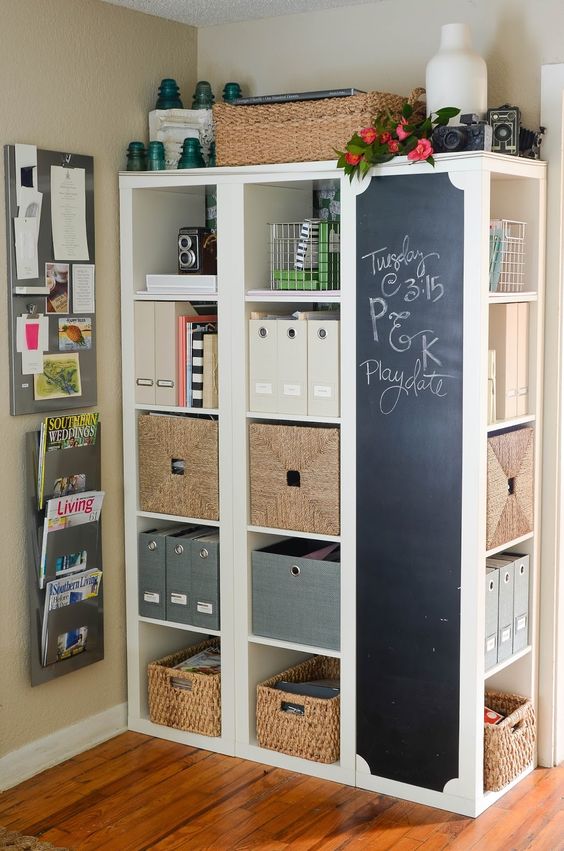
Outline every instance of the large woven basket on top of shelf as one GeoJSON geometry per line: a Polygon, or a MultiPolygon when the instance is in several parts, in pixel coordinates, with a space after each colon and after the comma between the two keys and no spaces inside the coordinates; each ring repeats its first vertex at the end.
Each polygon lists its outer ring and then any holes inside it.
{"type": "Polygon", "coordinates": [[[386,110],[399,115],[406,100],[413,105],[416,118],[424,118],[426,108],[420,98],[425,90],[417,87],[408,97],[375,91],[346,97],[244,106],[221,103],[214,105],[213,111],[217,166],[225,166],[330,160],[336,159],[335,149],[342,150],[354,133],[369,125],[376,113],[386,110]]]}
{"type": "Polygon", "coordinates": [[[219,648],[219,639],[210,639],[182,650],[153,662],[148,665],[148,696],[150,720],[155,723],[182,730],[210,736],[221,736],[221,675],[182,671],[174,667],[178,663],[210,647],[219,648]],[[173,678],[186,684],[185,688],[171,684],[173,678]]]}
{"type": "Polygon", "coordinates": [[[259,746],[322,763],[333,763],[339,759],[340,747],[340,696],[325,699],[299,695],[276,689],[274,685],[283,680],[296,683],[322,679],[340,679],[340,664],[338,659],[319,656],[315,656],[257,685],[257,703],[256,710],[257,738],[259,746]],[[282,706],[287,703],[303,706],[303,715],[285,711],[282,706]]]}
{"type": "Polygon", "coordinates": [[[529,699],[518,695],[486,690],[485,697],[486,706],[505,716],[497,725],[484,724],[484,791],[496,791],[501,789],[513,780],[532,763],[534,756],[534,747],[536,735],[535,717],[533,705],[529,699]]]}
{"type": "Polygon", "coordinates": [[[534,433],[532,428],[528,427],[493,436],[488,439],[487,460],[487,521],[486,544],[488,550],[504,544],[532,531],[533,527],[533,501],[534,433]]]}

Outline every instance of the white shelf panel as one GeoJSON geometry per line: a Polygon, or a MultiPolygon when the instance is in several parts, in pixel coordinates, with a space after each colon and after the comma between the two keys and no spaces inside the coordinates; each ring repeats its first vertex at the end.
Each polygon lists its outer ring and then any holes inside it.
{"type": "Polygon", "coordinates": [[[538,299],[538,294],[535,292],[529,292],[495,293],[489,293],[489,301],[491,304],[524,302],[536,302],[538,299]]]}
{"type": "Polygon", "coordinates": [[[201,414],[215,416],[219,415],[219,409],[198,408],[190,407],[169,406],[142,404],[137,403],[134,408],[137,410],[174,413],[178,413],[201,414]]]}
{"type": "Polygon", "coordinates": [[[247,412],[247,418],[252,419],[273,420],[287,422],[304,422],[340,425],[342,421],[342,417],[328,417],[305,415],[295,415],[276,413],[252,412],[247,412]]]}
{"type": "Polygon", "coordinates": [[[512,547],[520,544],[533,538],[534,536],[534,532],[531,532],[507,542],[494,548],[490,550],[486,551],[485,556],[486,558],[501,552],[512,547]]]}
{"type": "Polygon", "coordinates": [[[215,302],[219,299],[217,292],[213,293],[191,292],[189,290],[174,292],[148,293],[146,290],[134,292],[134,300],[139,301],[196,301],[215,302]]]}
{"type": "Polygon", "coordinates": [[[292,771],[305,774],[332,781],[354,785],[354,772],[345,770],[339,763],[325,764],[287,755],[273,750],[262,748],[255,744],[235,743],[235,755],[243,758],[292,771]]]}
{"type": "Polygon", "coordinates": [[[264,290],[248,290],[244,298],[248,302],[280,302],[331,303],[340,301],[341,292],[336,290],[331,292],[309,291],[276,291],[264,289],[264,290]]]}
{"type": "Polygon", "coordinates": [[[189,523],[206,526],[215,527],[220,527],[220,521],[189,517],[181,516],[179,515],[165,514],[153,512],[137,511],[136,513],[137,517],[143,517],[158,520],[169,520],[184,523],[189,523]]]}
{"type": "Polygon", "coordinates": [[[315,655],[320,655],[332,658],[341,658],[341,652],[337,650],[304,645],[292,642],[284,641],[253,634],[248,637],[250,643],[279,648],[294,650],[315,655]]]}
{"type": "Polygon", "coordinates": [[[526,424],[533,423],[537,420],[535,414],[531,414],[496,422],[488,425],[487,430],[488,434],[494,433],[505,429],[526,424]]]}
{"type": "Polygon", "coordinates": [[[290,537],[301,537],[315,540],[337,542],[341,540],[340,536],[319,534],[314,532],[308,532],[273,528],[248,525],[246,530],[249,532],[253,532],[269,534],[273,534],[290,537]]]}
{"type": "Polygon", "coordinates": [[[532,646],[530,645],[525,648],[492,668],[485,672],[484,678],[486,681],[493,676],[511,665],[518,660],[526,656],[532,652],[532,646]]]}
{"type": "Polygon", "coordinates": [[[234,743],[228,741],[222,737],[213,737],[184,731],[154,723],[147,719],[130,717],[128,721],[128,728],[133,731],[179,743],[180,744],[229,755],[234,755],[234,743]]]}
{"type": "Polygon", "coordinates": [[[482,799],[477,802],[478,803],[476,815],[479,815],[499,800],[534,770],[535,766],[531,764],[510,783],[508,784],[500,790],[495,792],[484,792],[482,799]]]}
{"type": "Polygon", "coordinates": [[[221,636],[221,632],[217,630],[180,623],[172,621],[163,620],[139,616],[139,622],[153,624],[159,626],[168,627],[177,630],[182,630],[206,635],[221,636]]]}

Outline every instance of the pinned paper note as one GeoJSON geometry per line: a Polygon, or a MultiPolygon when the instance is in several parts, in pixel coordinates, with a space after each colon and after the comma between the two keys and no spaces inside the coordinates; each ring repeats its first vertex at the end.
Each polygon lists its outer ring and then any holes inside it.
{"type": "Polygon", "coordinates": [[[70,261],[82,261],[89,260],[86,226],[86,208],[85,169],[51,165],[50,173],[51,209],[53,244],[55,260],[70,261]]]}
{"type": "Polygon", "coordinates": [[[22,357],[22,367],[21,371],[23,375],[39,374],[43,372],[43,352],[48,350],[49,342],[48,338],[49,330],[49,322],[47,316],[40,315],[25,315],[17,317],[16,326],[16,348],[22,357]]]}

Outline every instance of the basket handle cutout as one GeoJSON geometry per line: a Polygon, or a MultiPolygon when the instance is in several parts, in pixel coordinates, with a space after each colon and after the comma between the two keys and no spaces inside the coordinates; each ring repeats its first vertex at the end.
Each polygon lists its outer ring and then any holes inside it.
{"type": "Polygon", "coordinates": [[[524,731],[525,723],[524,719],[520,719],[512,728],[511,730],[512,734],[518,734],[524,731]]]}
{"type": "Polygon", "coordinates": [[[287,485],[290,487],[300,487],[301,483],[300,479],[301,479],[299,471],[295,470],[288,470],[287,473],[287,485]]]}
{"type": "Polygon", "coordinates": [[[184,475],[185,471],[185,462],[183,459],[171,458],[171,475],[184,475]]]}
{"type": "Polygon", "coordinates": [[[513,495],[515,490],[515,477],[510,477],[512,478],[508,478],[508,482],[507,487],[508,491],[508,495],[513,495]]]}
{"type": "Polygon", "coordinates": [[[287,701],[282,701],[281,706],[281,711],[285,713],[297,716],[304,716],[305,712],[304,705],[287,701]]]}

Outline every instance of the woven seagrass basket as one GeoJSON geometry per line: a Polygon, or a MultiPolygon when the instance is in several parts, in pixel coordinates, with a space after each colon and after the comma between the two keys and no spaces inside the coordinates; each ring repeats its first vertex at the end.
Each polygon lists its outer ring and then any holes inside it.
{"type": "Polygon", "coordinates": [[[278,681],[301,682],[319,679],[338,679],[340,674],[339,659],[315,656],[257,685],[256,723],[258,744],[263,747],[317,762],[332,763],[339,759],[340,747],[340,696],[325,699],[288,693],[274,688],[278,681]],[[282,703],[287,703],[303,705],[304,715],[294,714],[283,710],[282,703]]]}
{"type": "Polygon", "coordinates": [[[219,648],[218,640],[211,639],[192,646],[148,664],[148,695],[150,720],[155,723],[182,730],[210,736],[221,736],[221,674],[205,674],[182,671],[173,667],[183,660],[210,647],[219,648]],[[186,688],[177,687],[170,682],[173,678],[186,683],[186,688]]]}
{"type": "Polygon", "coordinates": [[[533,430],[530,426],[488,438],[487,461],[487,518],[486,545],[488,550],[504,544],[532,531],[533,527],[533,458],[534,441],[533,430]]]}
{"type": "Polygon", "coordinates": [[[504,719],[495,725],[484,724],[484,791],[499,791],[514,779],[532,763],[534,756],[534,747],[536,736],[536,729],[534,709],[530,700],[522,696],[492,691],[485,691],[485,705],[497,712],[504,715],[504,719]]]}
{"type": "Polygon", "coordinates": [[[334,535],[340,534],[340,522],[339,429],[252,423],[249,427],[251,525],[334,535]]]}
{"type": "Polygon", "coordinates": [[[213,520],[219,519],[218,473],[218,421],[175,416],[152,416],[147,414],[139,416],[138,423],[139,472],[139,500],[141,510],[151,512],[213,520]]]}
{"type": "Polygon", "coordinates": [[[354,133],[369,125],[376,113],[386,110],[399,115],[406,100],[413,105],[416,117],[423,118],[425,114],[425,105],[420,99],[425,90],[416,87],[407,99],[403,96],[375,91],[347,97],[245,106],[222,103],[214,105],[213,111],[217,166],[227,166],[329,160],[336,159],[335,149],[342,150],[354,133]]]}

